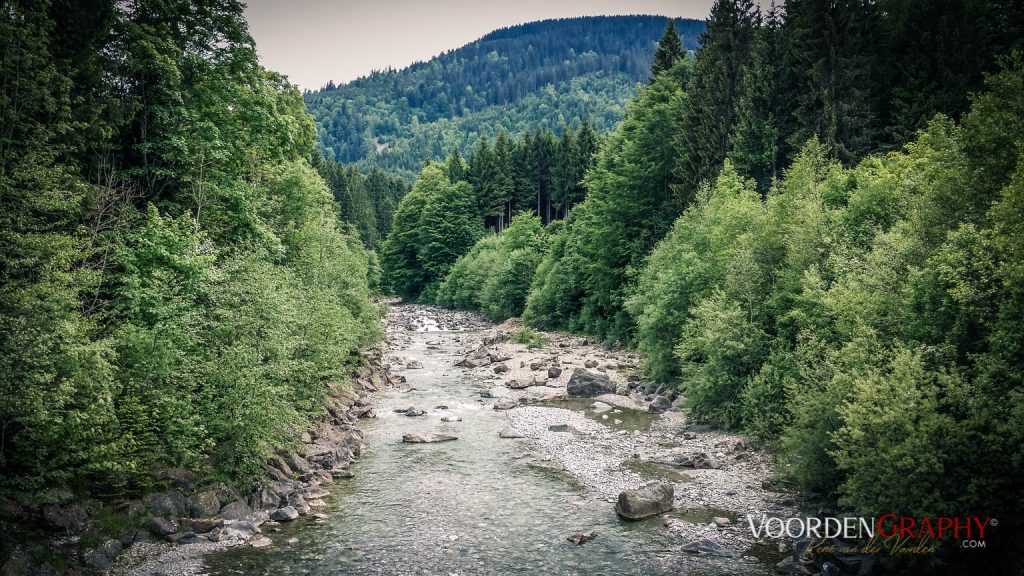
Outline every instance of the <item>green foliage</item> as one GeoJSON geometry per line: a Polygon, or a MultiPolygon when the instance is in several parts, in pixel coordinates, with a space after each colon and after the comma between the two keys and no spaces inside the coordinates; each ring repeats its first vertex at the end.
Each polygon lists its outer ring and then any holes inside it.
{"type": "Polygon", "coordinates": [[[1021,379],[1020,208],[1022,137],[994,127],[1018,125],[1021,116],[1019,82],[1024,73],[1016,56],[1006,59],[1006,70],[987,79],[992,90],[981,94],[961,126],[939,115],[903,151],[869,158],[848,169],[828,159],[830,144],[810,139],[764,200],[727,160],[714,186],[701,194],[647,259],[627,307],[637,321],[637,341],[652,376],[677,380],[693,415],[746,431],[781,449],[783,468],[805,492],[831,497],[863,513],[962,514],[964,510],[984,510],[1013,519],[1020,511],[1020,501],[1009,495],[1020,489],[1020,460],[1009,456],[1022,435],[1021,379]],[[996,141],[1017,151],[996,150],[996,141]]]}
{"type": "Polygon", "coordinates": [[[483,312],[489,318],[498,322],[523,313],[526,297],[539,262],[547,243],[547,232],[542,228],[539,218],[523,213],[513,218],[510,225],[500,235],[488,235],[481,239],[463,256],[457,261],[445,278],[437,293],[436,302],[443,306],[483,312]]]}
{"type": "Polygon", "coordinates": [[[540,348],[547,345],[548,341],[547,337],[540,333],[527,327],[524,327],[513,335],[512,340],[513,342],[525,345],[529,349],[540,348]]]}
{"type": "Polygon", "coordinates": [[[658,42],[658,47],[654,53],[653,62],[651,69],[651,75],[652,79],[660,74],[669,70],[675,65],[675,63],[685,57],[685,50],[683,46],[674,22],[675,21],[669,20],[664,33],[658,42]]]}
{"type": "Polygon", "coordinates": [[[672,183],[674,118],[683,102],[680,85],[687,72],[686,62],[680,62],[668,73],[662,74],[642,90],[619,129],[604,142],[598,156],[597,165],[584,177],[589,194],[584,202],[572,210],[567,222],[565,243],[554,243],[562,253],[557,262],[545,263],[543,275],[558,285],[535,284],[527,304],[528,319],[536,325],[577,329],[615,341],[625,342],[629,340],[632,321],[623,308],[627,281],[634,268],[668,229],[686,203],[673,192],[672,183]],[[556,301],[571,293],[577,296],[563,302],[556,301]],[[555,318],[546,315],[560,307],[555,318]]]}
{"type": "Polygon", "coordinates": [[[0,389],[11,401],[0,408],[0,491],[32,491],[48,485],[67,485],[84,495],[124,497],[151,489],[154,469],[174,465],[241,481],[256,480],[267,455],[292,443],[298,431],[321,413],[325,382],[343,379],[359,359],[358,350],[379,339],[379,310],[370,302],[370,257],[356,233],[337,219],[340,208],[312,164],[315,131],[298,92],[279,75],[260,69],[238,3],[103,3],[87,17],[72,4],[6,4],[0,22],[7,47],[0,58],[5,83],[0,101],[0,181],[3,264],[0,268],[0,322],[3,354],[0,389]]]}
{"type": "Polygon", "coordinates": [[[425,167],[410,193],[402,199],[397,209],[392,231],[382,247],[381,263],[393,290],[404,298],[432,301],[439,286],[458,258],[467,252],[484,233],[483,227],[476,217],[476,199],[472,187],[466,182],[451,183],[441,166],[431,164],[425,167]]]}

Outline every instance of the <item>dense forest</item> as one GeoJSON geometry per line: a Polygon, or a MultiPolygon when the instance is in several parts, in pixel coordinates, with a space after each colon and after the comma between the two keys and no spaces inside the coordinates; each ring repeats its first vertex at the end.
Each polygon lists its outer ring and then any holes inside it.
{"type": "Polygon", "coordinates": [[[473,187],[449,178],[439,166],[425,167],[410,196],[400,203],[387,245],[411,247],[410,238],[440,233],[464,240],[440,255],[421,242],[419,252],[384,260],[385,275],[404,296],[484,312],[496,320],[519,314],[534,328],[573,330],[644,352],[646,376],[678,386],[693,417],[727,428],[742,430],[778,453],[784,477],[809,498],[863,514],[962,515],[966,510],[1006,519],[999,553],[968,558],[947,546],[945,555],[910,562],[943,563],[954,574],[959,561],[1002,568],[1020,558],[1022,462],[1016,455],[1024,438],[1023,231],[1024,197],[1024,13],[1015,2],[822,1],[791,0],[762,14],[752,0],[719,0],[714,5],[696,55],[688,56],[671,26],[659,43],[650,80],[630,103],[623,123],[604,139],[581,184],[587,196],[560,219],[542,228],[543,206],[524,205],[501,234],[484,233],[473,187]],[[430,190],[449,190],[464,201],[447,203],[443,222],[409,217],[434,203],[430,190]]]}
{"type": "MultiPolygon", "coordinates": [[[[80,497],[134,496],[158,486],[153,472],[174,466],[241,483],[260,477],[268,454],[293,442],[312,417],[322,414],[325,381],[342,381],[360,360],[359,349],[379,339],[379,309],[370,301],[371,256],[363,246],[387,231],[387,222],[363,231],[341,224],[341,210],[317,166],[325,166],[316,147],[315,129],[298,90],[279,75],[261,68],[238,1],[96,1],[85,10],[79,2],[7,1],[0,16],[0,198],[0,335],[0,397],[0,496],[32,507],[68,490],[80,497]]],[[[364,187],[401,193],[393,178],[325,170],[346,211],[362,209],[352,199],[364,187]]]]}
{"type": "MultiPolygon", "coordinates": [[[[406,69],[380,71],[343,85],[329,84],[322,89],[303,95],[318,127],[318,139],[327,158],[344,163],[356,163],[363,169],[377,167],[412,178],[426,160],[442,157],[456,147],[466,154],[482,138],[494,139],[500,129],[516,135],[539,129],[557,129],[575,119],[588,119],[600,132],[612,129],[623,116],[625,102],[634,95],[636,83],[648,79],[652,50],[664,26],[664,18],[651,16],[602,16],[540,21],[497,30],[472,43],[406,69]]],[[[704,22],[679,18],[676,22],[686,49],[695,50],[704,22]]]]}
{"type": "MultiPolygon", "coordinates": [[[[568,125],[557,139],[551,131],[538,131],[515,140],[501,131],[493,144],[481,139],[466,162],[456,148],[443,165],[428,163],[416,181],[411,193],[402,199],[394,216],[394,231],[381,246],[381,263],[388,272],[386,283],[391,291],[406,298],[432,300],[455,261],[489,231],[500,232],[511,226],[518,229],[526,223],[516,214],[535,213],[538,226],[562,217],[587,196],[582,177],[595,163],[600,137],[585,121],[578,132],[568,125]]],[[[522,313],[522,306],[514,306],[505,317],[522,313]]],[[[518,278],[519,283],[533,272],[518,267],[526,276],[518,278]]]]}

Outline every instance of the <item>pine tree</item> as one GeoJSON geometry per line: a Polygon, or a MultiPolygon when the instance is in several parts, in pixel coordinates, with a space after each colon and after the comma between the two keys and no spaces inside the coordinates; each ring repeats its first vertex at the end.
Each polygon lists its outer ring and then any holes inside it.
{"type": "Polygon", "coordinates": [[[448,157],[445,166],[445,170],[450,182],[455,183],[467,180],[467,167],[459,151],[458,147],[454,147],[448,157]]]}
{"type": "Polygon", "coordinates": [[[877,52],[882,49],[873,39],[878,26],[876,4],[868,0],[788,0],[785,32],[792,42],[794,67],[798,75],[796,118],[798,126],[789,143],[797,148],[814,136],[820,138],[832,156],[848,164],[873,150],[878,136],[876,121],[878,94],[874,83],[880,58],[877,52]]]}
{"type": "Polygon", "coordinates": [[[676,171],[679,187],[677,194],[684,199],[691,198],[701,184],[712,180],[718,172],[727,154],[729,143],[737,123],[737,115],[744,70],[749,57],[751,41],[760,18],[757,6],[753,0],[717,0],[712,8],[690,77],[681,123],[680,139],[676,142],[680,161],[676,171]]]}
{"type": "Polygon", "coordinates": [[[766,192],[772,181],[780,175],[782,168],[788,165],[793,150],[788,141],[795,129],[792,113],[796,96],[789,44],[782,28],[782,16],[780,10],[773,4],[764,23],[755,33],[749,61],[745,66],[737,119],[737,129],[730,143],[730,156],[739,172],[755,179],[762,194],[766,192]]]}
{"type": "Polygon", "coordinates": [[[686,54],[681,38],[677,31],[674,21],[670,19],[668,22],[664,33],[658,42],[658,47],[655,52],[651,72],[651,81],[660,74],[672,68],[675,63],[679,60],[685,58],[686,54]]]}

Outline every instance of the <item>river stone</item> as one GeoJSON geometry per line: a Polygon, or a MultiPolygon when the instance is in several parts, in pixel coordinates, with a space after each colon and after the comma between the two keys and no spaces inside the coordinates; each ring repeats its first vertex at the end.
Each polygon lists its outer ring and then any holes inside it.
{"type": "Polygon", "coordinates": [[[529,377],[531,378],[518,380],[518,379],[509,380],[504,385],[511,389],[524,389],[534,385],[533,377],[529,377]]]}
{"type": "Polygon", "coordinates": [[[221,508],[220,499],[215,491],[207,491],[196,494],[189,499],[189,505],[191,516],[197,518],[215,516],[221,508]]]}
{"type": "Polygon", "coordinates": [[[179,517],[188,516],[188,502],[184,495],[179,491],[154,494],[146,498],[146,503],[155,515],[167,517],[179,517]]]}
{"type": "Polygon", "coordinates": [[[592,531],[576,533],[569,535],[566,539],[571,542],[577,545],[581,545],[589,541],[596,539],[597,535],[598,535],[596,531],[590,530],[592,531]]]}
{"type": "Polygon", "coordinates": [[[512,397],[507,396],[498,399],[494,404],[493,407],[494,410],[508,410],[517,407],[519,404],[518,400],[512,397]]]}
{"type": "Polygon", "coordinates": [[[672,484],[665,482],[652,482],[636,489],[623,491],[619,495],[615,510],[618,515],[628,520],[638,520],[672,510],[673,505],[674,489],[672,484]]]}
{"type": "Polygon", "coordinates": [[[648,411],[654,413],[662,413],[671,408],[671,403],[665,396],[658,395],[653,398],[648,408],[648,411]]]}
{"type": "Polygon", "coordinates": [[[596,373],[583,369],[576,369],[570,378],[567,385],[567,393],[569,397],[594,397],[615,392],[615,386],[610,380],[607,375],[596,373]]]}
{"type": "Polygon", "coordinates": [[[687,544],[682,547],[682,551],[692,554],[701,555],[711,555],[725,557],[733,557],[732,553],[713,540],[707,539],[701,539],[687,544]]]}
{"type": "Polygon", "coordinates": [[[218,514],[218,516],[226,520],[240,520],[245,518],[252,514],[252,510],[244,501],[239,500],[223,506],[218,514]]]}
{"type": "Polygon", "coordinates": [[[548,431],[563,433],[578,433],[579,431],[571,425],[565,424],[556,424],[548,426],[548,431]]]}
{"type": "Polygon", "coordinates": [[[549,367],[547,371],[548,377],[552,379],[560,377],[562,372],[562,368],[558,367],[549,367]]]}
{"type": "Polygon", "coordinates": [[[299,517],[298,511],[293,507],[289,505],[271,512],[270,515],[271,519],[278,522],[293,521],[299,517]]]}
{"type": "Polygon", "coordinates": [[[151,517],[146,525],[149,532],[162,536],[167,536],[174,533],[176,530],[176,526],[168,519],[161,517],[151,517]]]}
{"type": "Polygon", "coordinates": [[[272,545],[272,541],[268,537],[260,535],[250,540],[249,545],[254,548],[263,548],[272,545]]]}
{"type": "Polygon", "coordinates": [[[775,568],[778,573],[796,575],[809,575],[812,573],[806,567],[800,564],[790,556],[776,564],[775,568]]]}
{"type": "Polygon", "coordinates": [[[432,433],[410,433],[403,435],[402,439],[404,443],[433,443],[457,440],[458,437],[449,435],[432,433]]]}
{"type": "Polygon", "coordinates": [[[524,438],[525,436],[511,426],[507,426],[499,432],[499,437],[502,438],[514,439],[519,438],[524,438]]]}
{"type": "Polygon", "coordinates": [[[409,361],[406,365],[406,369],[421,369],[425,366],[421,362],[417,360],[409,361]]]}
{"type": "Polygon", "coordinates": [[[612,409],[612,406],[606,403],[600,401],[596,401],[591,405],[591,409],[596,413],[602,413],[612,409]]]}
{"type": "Polygon", "coordinates": [[[499,365],[493,367],[493,371],[496,375],[497,374],[505,373],[509,371],[509,367],[505,364],[499,364],[499,365]]]}
{"type": "Polygon", "coordinates": [[[405,412],[405,416],[411,417],[415,417],[425,415],[426,413],[425,411],[416,409],[415,408],[411,408],[405,412]]]}
{"type": "Polygon", "coordinates": [[[111,559],[98,550],[91,550],[83,556],[83,561],[89,566],[103,572],[107,571],[111,566],[111,559]]]}
{"type": "Polygon", "coordinates": [[[446,415],[441,417],[441,421],[444,422],[461,422],[463,417],[446,415]]]}
{"type": "Polygon", "coordinates": [[[597,368],[599,364],[596,360],[591,359],[587,360],[586,360],[584,364],[585,368],[597,368]]]}
{"type": "Polygon", "coordinates": [[[321,499],[326,497],[330,495],[330,492],[318,486],[308,486],[303,491],[303,496],[308,499],[321,499]]]}

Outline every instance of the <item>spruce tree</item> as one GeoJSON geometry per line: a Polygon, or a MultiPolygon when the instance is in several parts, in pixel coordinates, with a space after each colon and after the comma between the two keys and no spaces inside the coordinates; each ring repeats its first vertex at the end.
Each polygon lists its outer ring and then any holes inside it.
{"type": "Polygon", "coordinates": [[[794,65],[798,78],[796,116],[798,126],[789,143],[796,148],[814,136],[820,138],[832,156],[848,164],[875,149],[877,134],[876,116],[878,103],[878,89],[874,84],[882,50],[874,39],[878,23],[875,3],[868,0],[790,0],[786,6],[787,15],[785,27],[786,35],[792,40],[794,65]]]}
{"type": "Polygon", "coordinates": [[[679,187],[676,195],[685,200],[692,197],[702,182],[708,182],[717,174],[727,154],[729,143],[737,122],[737,112],[745,65],[748,60],[751,42],[760,18],[757,6],[753,0],[717,0],[712,9],[688,84],[685,105],[682,112],[680,137],[676,143],[680,160],[676,170],[679,187]]]}
{"type": "Polygon", "coordinates": [[[466,165],[459,151],[458,147],[454,147],[447,160],[445,166],[445,171],[451,183],[455,183],[467,180],[467,170],[466,165]]]}
{"type": "Polygon", "coordinates": [[[653,64],[651,70],[651,81],[660,74],[670,69],[679,60],[685,57],[685,50],[683,46],[681,38],[678,33],[673,20],[669,19],[664,33],[658,42],[658,47],[654,55],[653,64]]]}
{"type": "Polygon", "coordinates": [[[792,152],[788,140],[795,129],[792,113],[795,96],[789,43],[782,29],[782,16],[779,9],[773,4],[764,23],[755,33],[749,60],[745,67],[737,120],[737,129],[730,143],[730,156],[739,172],[756,180],[759,189],[763,194],[788,163],[792,152]]]}

